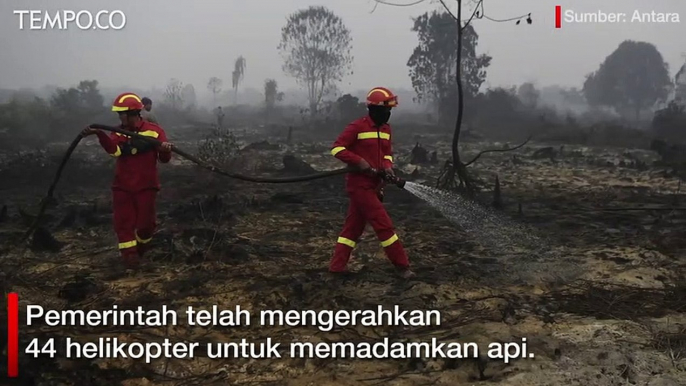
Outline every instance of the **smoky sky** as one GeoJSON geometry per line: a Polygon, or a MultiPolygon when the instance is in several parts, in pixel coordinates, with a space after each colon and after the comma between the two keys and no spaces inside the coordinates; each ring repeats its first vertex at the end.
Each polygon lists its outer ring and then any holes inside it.
{"type": "MultiPolygon", "coordinates": [[[[411,88],[406,62],[417,44],[416,34],[411,31],[413,17],[441,7],[440,3],[428,0],[417,5],[401,7],[378,4],[371,0],[120,0],[1,0],[0,8],[0,88],[39,87],[44,85],[71,86],[84,79],[97,79],[105,87],[135,86],[140,88],[163,87],[171,77],[193,84],[198,91],[205,91],[208,79],[214,75],[223,79],[225,87],[230,86],[234,60],[241,54],[246,59],[247,65],[243,86],[261,89],[266,78],[276,78],[282,89],[296,86],[295,81],[282,73],[282,60],[277,49],[283,27],[289,14],[312,5],[326,6],[343,19],[353,36],[354,74],[344,79],[340,86],[342,90],[365,89],[378,85],[411,88]],[[67,30],[19,30],[19,16],[13,10],[89,10],[94,13],[101,10],[121,10],[126,16],[126,26],[121,30],[97,31],[76,29],[73,25],[67,30]]],[[[531,12],[533,24],[476,20],[473,24],[479,36],[478,53],[487,53],[493,57],[485,87],[515,85],[530,81],[542,86],[554,84],[580,87],[587,73],[596,70],[605,57],[626,39],[650,42],[657,47],[670,67],[672,77],[685,60],[686,0],[485,0],[485,13],[490,18],[505,19],[531,12]],[[664,12],[679,13],[680,23],[647,24],[627,23],[566,24],[560,29],[554,29],[554,5],[580,12],[664,12]]],[[[475,1],[464,0],[464,20],[471,14],[475,1]]],[[[409,4],[417,0],[384,0],[399,4],[409,4]]],[[[445,0],[455,12],[456,0],[445,0]]]]}

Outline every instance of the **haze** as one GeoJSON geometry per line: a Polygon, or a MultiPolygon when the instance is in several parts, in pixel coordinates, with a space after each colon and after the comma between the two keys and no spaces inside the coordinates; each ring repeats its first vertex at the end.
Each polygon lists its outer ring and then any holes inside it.
{"type": "MultiPolygon", "coordinates": [[[[344,91],[367,89],[376,85],[411,89],[406,62],[417,43],[416,34],[411,31],[412,17],[442,6],[428,0],[418,5],[403,7],[375,4],[374,0],[256,0],[196,1],[162,0],[113,2],[101,0],[86,1],[66,0],[60,1],[32,0],[0,2],[1,68],[0,88],[40,87],[47,84],[62,87],[72,86],[84,79],[97,79],[105,88],[163,88],[171,77],[193,84],[200,95],[208,93],[206,86],[208,78],[216,76],[229,83],[234,60],[240,55],[246,57],[247,67],[242,88],[262,89],[265,78],[276,78],[281,89],[295,88],[296,82],[282,73],[282,60],[277,49],[281,30],[289,14],[312,5],[324,5],[343,19],[353,36],[354,73],[339,86],[344,91]],[[125,29],[117,31],[48,30],[44,31],[19,30],[19,17],[12,12],[19,9],[62,10],[122,10],[128,19],[125,29]]],[[[479,51],[494,56],[484,88],[533,82],[539,86],[556,85],[580,87],[586,74],[597,69],[602,60],[627,38],[654,43],[665,58],[672,77],[683,63],[686,46],[683,41],[686,2],[680,0],[646,1],[632,0],[610,1],[488,0],[485,13],[491,18],[504,19],[532,12],[533,25],[477,20],[474,25],[479,35],[479,51]],[[554,8],[556,4],[581,12],[651,12],[680,12],[681,23],[649,24],[576,24],[554,29],[554,8]]],[[[395,0],[390,2],[408,4],[412,0],[395,0]]],[[[467,12],[474,6],[470,1],[465,1],[467,12]]],[[[448,4],[456,8],[455,0],[447,0],[448,4]]]]}

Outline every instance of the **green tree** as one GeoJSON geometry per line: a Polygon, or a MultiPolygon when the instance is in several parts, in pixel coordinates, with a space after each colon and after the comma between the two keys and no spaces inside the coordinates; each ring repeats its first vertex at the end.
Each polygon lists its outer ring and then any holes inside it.
{"type": "Polygon", "coordinates": [[[671,142],[683,142],[686,135],[684,128],[686,125],[686,106],[675,101],[671,101],[666,107],[660,110],[656,111],[652,121],[652,130],[657,137],[671,142]]]}
{"type": "MultiPolygon", "coordinates": [[[[418,101],[430,101],[436,104],[440,121],[445,122],[451,118],[458,100],[457,79],[457,63],[458,37],[455,31],[458,27],[457,20],[450,14],[446,12],[434,12],[425,14],[413,19],[414,25],[412,31],[418,33],[419,43],[406,63],[410,69],[410,76],[418,101]]],[[[486,54],[476,55],[476,49],[478,42],[478,36],[471,24],[463,27],[462,40],[461,70],[464,94],[464,98],[468,100],[475,97],[486,78],[486,69],[490,64],[492,58],[486,54]]]]}
{"type": "Polygon", "coordinates": [[[360,117],[366,113],[366,107],[365,103],[360,102],[358,98],[353,96],[349,94],[345,94],[338,98],[336,102],[336,106],[340,118],[346,121],[350,121],[360,117]]]}
{"type": "Polygon", "coordinates": [[[575,87],[567,89],[562,89],[561,94],[565,102],[572,105],[585,105],[587,102],[584,96],[582,91],[575,87]]]}
{"type": "Polygon", "coordinates": [[[284,93],[278,91],[278,84],[276,80],[272,79],[267,79],[264,84],[265,104],[266,113],[267,117],[271,116],[272,112],[274,111],[275,107],[277,101],[282,101],[284,97],[284,93]]]}
{"type": "Polygon", "coordinates": [[[526,82],[519,86],[517,93],[517,98],[522,102],[524,106],[531,109],[536,108],[540,96],[540,92],[536,88],[532,82],[526,82]]]}
{"type": "Polygon", "coordinates": [[[323,96],[332,91],[337,83],[345,76],[353,73],[351,69],[353,58],[351,54],[352,38],[342,19],[326,8],[321,6],[312,6],[290,15],[286,24],[282,29],[281,41],[278,47],[284,60],[283,71],[294,78],[308,90],[309,108],[311,116],[317,115],[323,96]]]}
{"type": "Polygon", "coordinates": [[[80,82],[77,86],[67,89],[57,89],[51,98],[49,103],[53,119],[51,123],[53,136],[60,137],[70,135],[74,132],[67,129],[78,130],[78,128],[90,123],[96,118],[105,112],[104,104],[104,100],[98,88],[98,81],[94,80],[85,80],[80,82]]]}
{"type": "Polygon", "coordinates": [[[650,43],[627,40],[620,44],[616,50],[606,58],[597,71],[588,75],[584,83],[583,92],[590,106],[604,106],[613,108],[620,114],[632,112],[638,122],[642,112],[655,106],[657,102],[665,101],[669,94],[672,83],[669,73],[667,64],[660,53],[654,45],[650,43]]]}
{"type": "Polygon", "coordinates": [[[679,100],[682,104],[686,103],[686,64],[683,64],[675,76],[675,99],[679,100]]]}
{"type": "Polygon", "coordinates": [[[0,104],[0,133],[5,132],[9,135],[8,138],[21,139],[21,140],[32,139],[45,140],[50,133],[49,128],[53,117],[52,116],[49,104],[44,100],[34,96],[30,101],[21,101],[16,98],[11,99],[8,103],[0,104]]]}
{"type": "Polygon", "coordinates": [[[98,80],[85,80],[80,82],[77,88],[80,94],[81,99],[85,107],[89,111],[95,112],[99,112],[103,107],[104,103],[104,99],[100,92],[98,88],[98,80]]]}
{"type": "Polygon", "coordinates": [[[496,88],[490,88],[481,93],[477,96],[474,104],[476,112],[475,121],[478,125],[493,130],[497,130],[504,126],[512,127],[515,122],[521,117],[521,107],[525,104],[518,95],[518,90],[513,87],[509,89],[500,87],[496,88]]]}
{"type": "Polygon", "coordinates": [[[69,113],[99,113],[103,109],[104,103],[104,99],[100,93],[97,80],[85,80],[80,82],[76,88],[62,89],[57,89],[51,100],[51,106],[55,109],[65,111],[69,113]]]}

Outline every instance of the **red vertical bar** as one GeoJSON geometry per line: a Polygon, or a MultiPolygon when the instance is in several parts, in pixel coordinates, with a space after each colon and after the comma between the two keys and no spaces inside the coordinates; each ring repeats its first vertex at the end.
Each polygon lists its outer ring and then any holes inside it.
{"type": "Polygon", "coordinates": [[[7,351],[7,367],[8,377],[18,377],[18,369],[19,329],[19,318],[18,295],[17,293],[9,293],[7,296],[7,305],[8,317],[7,332],[8,336],[7,351]]]}
{"type": "Polygon", "coordinates": [[[555,5],[555,28],[561,28],[561,6],[557,5],[556,7],[555,5]]]}

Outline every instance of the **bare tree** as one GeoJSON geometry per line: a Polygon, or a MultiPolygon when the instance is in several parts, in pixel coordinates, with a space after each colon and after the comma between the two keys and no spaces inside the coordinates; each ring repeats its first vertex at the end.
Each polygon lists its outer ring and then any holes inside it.
{"type": "MultiPolygon", "coordinates": [[[[515,150],[527,143],[529,139],[517,146],[509,149],[486,150],[481,152],[469,162],[462,163],[459,152],[459,140],[464,113],[464,93],[462,81],[462,64],[463,32],[470,24],[473,19],[485,19],[496,22],[505,22],[516,21],[517,26],[525,17],[528,24],[532,24],[531,13],[517,17],[501,20],[496,19],[486,16],[484,12],[484,0],[478,0],[471,16],[466,22],[462,22],[462,0],[457,0],[457,15],[452,13],[444,0],[438,0],[445,10],[449,14],[458,22],[455,23],[458,40],[456,60],[456,77],[458,100],[458,109],[455,129],[452,140],[452,162],[446,162],[444,169],[438,179],[437,186],[447,189],[455,189],[470,197],[475,193],[474,183],[467,170],[467,166],[473,163],[483,154],[490,152],[498,152],[515,150]]],[[[384,1],[375,0],[377,4],[404,6],[408,5],[395,4],[384,1]]]]}
{"type": "Polygon", "coordinates": [[[214,77],[213,77],[209,79],[207,87],[212,93],[213,95],[213,105],[216,105],[216,97],[219,92],[221,92],[222,88],[223,82],[220,78],[214,77]]]}
{"type": "Polygon", "coordinates": [[[181,94],[185,107],[193,108],[197,105],[197,100],[195,90],[193,85],[191,84],[186,84],[182,90],[181,94]]]}
{"type": "Polygon", "coordinates": [[[290,15],[282,31],[282,37],[278,48],[284,58],[283,72],[296,78],[299,83],[307,87],[308,92],[310,116],[316,115],[323,96],[335,89],[335,83],[341,81],[345,75],[351,74],[352,57],[350,52],[352,39],[349,31],[342,19],[326,8],[321,6],[312,6],[290,15]]]}
{"type": "Polygon", "coordinates": [[[184,87],[183,83],[177,79],[173,78],[168,83],[166,89],[164,93],[165,101],[173,110],[180,110],[183,105],[183,98],[182,94],[184,87]]]}
{"type": "MultiPolygon", "coordinates": [[[[484,18],[483,5],[483,0],[478,2],[472,15],[467,22],[462,25],[462,0],[457,0],[457,14],[454,18],[458,21],[457,26],[458,43],[457,52],[457,68],[456,75],[458,91],[458,110],[454,133],[452,140],[452,151],[453,157],[451,165],[446,164],[443,172],[437,184],[444,188],[455,188],[460,190],[468,196],[472,196],[475,192],[474,185],[471,177],[467,171],[466,167],[474,162],[483,154],[487,152],[515,150],[528,142],[528,139],[523,143],[513,148],[508,149],[488,150],[480,152],[477,156],[467,163],[463,163],[460,158],[459,149],[459,140],[464,112],[464,94],[462,80],[462,46],[463,32],[474,18],[484,18]],[[459,184],[456,184],[455,175],[457,174],[459,184]]],[[[509,21],[516,20],[516,24],[520,24],[522,18],[526,16],[529,24],[532,22],[529,14],[506,20],[486,19],[496,21],[509,21]]],[[[443,0],[439,0],[447,12],[452,14],[443,0]]]]}
{"type": "Polygon", "coordinates": [[[234,103],[235,105],[237,102],[237,98],[238,88],[244,77],[244,73],[246,68],[246,60],[240,55],[236,60],[234,66],[234,70],[232,73],[232,86],[235,92],[234,103]]]}

